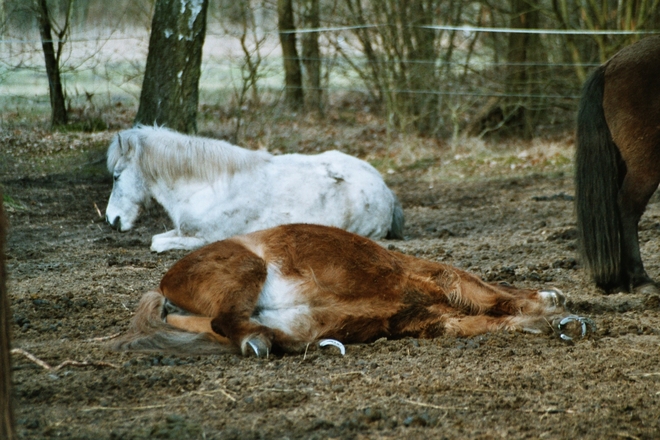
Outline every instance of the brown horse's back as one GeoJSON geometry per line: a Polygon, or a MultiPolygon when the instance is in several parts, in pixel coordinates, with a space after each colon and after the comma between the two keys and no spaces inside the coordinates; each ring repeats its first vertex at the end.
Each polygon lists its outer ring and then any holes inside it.
{"type": "Polygon", "coordinates": [[[660,86],[660,36],[652,36],[644,39],[621,50],[606,63],[603,102],[606,119],[614,141],[617,145],[629,171],[636,173],[638,169],[645,177],[640,182],[645,186],[657,186],[660,179],[660,86]]]}

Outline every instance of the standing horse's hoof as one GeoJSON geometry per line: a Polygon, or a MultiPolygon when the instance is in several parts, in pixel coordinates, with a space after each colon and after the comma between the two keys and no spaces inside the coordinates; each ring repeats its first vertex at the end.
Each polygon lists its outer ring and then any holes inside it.
{"type": "Polygon", "coordinates": [[[649,295],[660,294],[660,290],[656,284],[652,282],[648,283],[646,283],[635,287],[633,288],[633,292],[637,294],[649,295]]]}
{"type": "Polygon", "coordinates": [[[262,335],[254,334],[244,339],[241,345],[241,351],[244,356],[255,356],[258,358],[266,358],[269,356],[270,348],[270,342],[262,335]]]}
{"type": "Polygon", "coordinates": [[[596,325],[591,319],[575,315],[571,315],[558,319],[553,322],[553,327],[561,339],[567,341],[571,341],[575,339],[580,339],[585,337],[590,333],[594,333],[596,330],[596,325]]]}

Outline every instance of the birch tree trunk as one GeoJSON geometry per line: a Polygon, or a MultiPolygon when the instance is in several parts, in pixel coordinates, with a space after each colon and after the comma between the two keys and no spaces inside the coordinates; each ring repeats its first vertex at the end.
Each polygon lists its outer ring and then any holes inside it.
{"type": "Polygon", "coordinates": [[[202,51],[205,37],[208,0],[156,0],[145,73],[138,110],[135,122],[149,125],[156,124],[165,126],[181,132],[192,133],[197,131],[196,119],[199,99],[199,81],[201,73],[202,51]]]}

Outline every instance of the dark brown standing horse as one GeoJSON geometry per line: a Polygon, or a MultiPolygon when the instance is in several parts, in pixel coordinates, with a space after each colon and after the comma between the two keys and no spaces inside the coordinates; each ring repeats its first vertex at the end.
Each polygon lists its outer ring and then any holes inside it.
{"type": "Polygon", "coordinates": [[[6,229],[7,225],[3,210],[3,197],[1,189],[0,192],[0,438],[5,439],[14,439],[14,424],[11,395],[11,376],[9,332],[9,321],[10,317],[9,304],[6,289],[6,277],[4,253],[4,247],[6,235],[6,229]]]}
{"type": "Polygon", "coordinates": [[[645,271],[640,254],[638,234],[638,224],[650,198],[660,184],[660,35],[642,40],[621,50],[592,74],[584,85],[577,119],[576,192],[577,221],[583,261],[597,285],[607,292],[618,291],[658,292],[658,287],[645,271]]]}

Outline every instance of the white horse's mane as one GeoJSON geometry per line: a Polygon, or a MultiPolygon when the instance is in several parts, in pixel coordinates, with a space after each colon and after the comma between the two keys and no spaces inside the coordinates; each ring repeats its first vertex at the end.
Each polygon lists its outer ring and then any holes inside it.
{"type": "Polygon", "coordinates": [[[130,160],[137,160],[146,179],[152,182],[159,180],[172,183],[180,179],[210,181],[216,180],[221,173],[231,175],[242,170],[252,169],[259,164],[269,160],[272,156],[267,152],[247,150],[233,145],[225,141],[182,134],[164,127],[137,125],[136,127],[120,132],[112,142],[108,150],[107,164],[109,171],[113,172],[119,160],[124,157],[130,160]]]}

